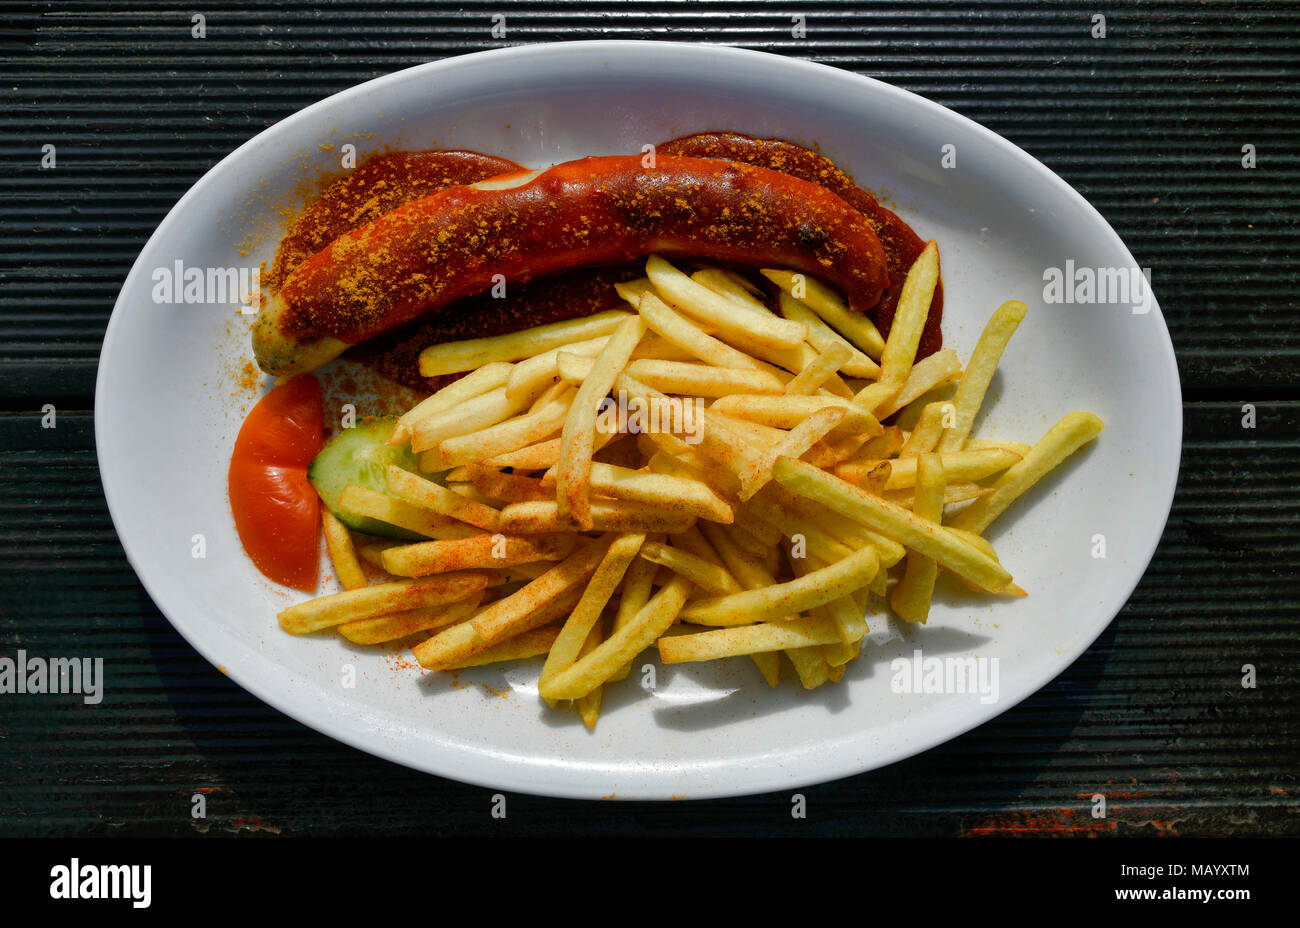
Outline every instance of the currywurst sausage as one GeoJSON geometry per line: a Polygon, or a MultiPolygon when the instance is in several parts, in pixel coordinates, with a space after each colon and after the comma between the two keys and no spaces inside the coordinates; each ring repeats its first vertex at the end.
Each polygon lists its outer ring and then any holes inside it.
{"type": "Polygon", "coordinates": [[[582,158],[538,172],[523,172],[436,191],[337,238],[293,273],[254,325],[254,349],[259,365],[269,373],[286,374],[313,369],[353,345],[504,281],[514,283],[580,266],[617,264],[658,252],[760,267],[778,266],[808,273],[838,289],[856,312],[871,310],[890,283],[886,258],[879,238],[861,212],[821,185],[766,168],[728,161],[660,155],[652,168],[643,166],[642,155],[582,158]]]}

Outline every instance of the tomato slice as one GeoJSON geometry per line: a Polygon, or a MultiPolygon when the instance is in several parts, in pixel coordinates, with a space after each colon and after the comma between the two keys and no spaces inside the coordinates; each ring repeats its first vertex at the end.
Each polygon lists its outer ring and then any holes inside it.
{"type": "Polygon", "coordinates": [[[275,582],[311,593],[316,590],[319,568],[320,497],[307,479],[307,467],[323,445],[322,399],[320,386],[312,376],[303,374],[272,390],[253,407],[241,428],[236,441],[228,475],[229,496],[238,534],[244,549],[260,572],[275,582]]]}

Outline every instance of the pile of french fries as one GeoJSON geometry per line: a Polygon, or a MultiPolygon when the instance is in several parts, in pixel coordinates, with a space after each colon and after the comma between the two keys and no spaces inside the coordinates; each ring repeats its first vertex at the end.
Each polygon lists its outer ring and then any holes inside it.
{"type": "Polygon", "coordinates": [[[293,634],[336,628],[351,642],[370,644],[423,635],[412,647],[422,668],[444,671],[545,655],[537,689],[552,706],[570,700],[588,726],[595,726],[604,686],[628,676],[634,658],[653,645],[664,664],[748,656],[770,686],[778,685],[783,652],[806,689],[840,679],[874,624],[873,593],[905,622],[926,622],[938,575],[946,571],[969,588],[995,595],[1025,596],[982,533],[1014,500],[1103,428],[1092,413],[1068,413],[1035,444],[979,439],[969,434],[1003,350],[1027,311],[1024,303],[1008,301],[993,313],[964,371],[951,348],[916,362],[917,349],[939,273],[938,249],[931,241],[907,276],[888,338],[816,280],[778,269],[761,272],[779,288],[778,313],[769,310],[753,280],[712,267],[687,274],[658,255],[648,260],[645,277],[618,287],[629,308],[500,336],[431,346],[420,357],[422,375],[465,374],[399,418],[391,440],[418,453],[422,475],[391,466],[385,494],[352,485],[342,493],[342,508],[412,531],[428,541],[361,543],[326,511],[327,545],[344,591],[288,607],[278,619],[293,634]],[[612,427],[604,411],[615,398],[627,408],[667,410],[656,428],[612,427]],[[369,586],[359,558],[381,568],[394,579],[369,586]]]}

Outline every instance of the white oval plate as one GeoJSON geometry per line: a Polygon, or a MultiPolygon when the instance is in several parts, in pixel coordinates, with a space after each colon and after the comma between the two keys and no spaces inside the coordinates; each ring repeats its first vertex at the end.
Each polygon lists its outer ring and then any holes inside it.
{"type": "Polygon", "coordinates": [[[1117,235],[1085,200],[1036,160],[981,126],[910,93],[829,67],[730,48],[631,42],[592,42],[511,48],[427,64],[374,80],[319,102],[258,135],[215,166],[182,198],[152,236],[123,286],[105,337],[97,386],[95,430],[106,498],[127,555],[156,604],[192,645],[252,693],[309,726],[363,750],[424,771],[498,789],[579,798],[717,798],[807,785],[870,770],[949,740],[1009,708],[1053,679],[1097,637],[1124,604],[1154,553],[1171,505],[1180,454],[1181,402],[1173,349],[1158,306],[1136,315],[1129,305],[1043,304],[1043,273],[1048,267],[1130,267],[1134,261],[1117,235]],[[990,391],[996,398],[977,425],[979,435],[1032,442],[1068,410],[1091,410],[1107,422],[1100,439],[994,524],[990,537],[1029,597],[1015,601],[939,595],[928,625],[879,644],[850,666],[842,683],[807,692],[789,681],[770,691],[747,660],[661,667],[650,650],[636,664],[656,667],[655,689],[638,687],[641,671],[610,691],[596,731],[587,732],[571,712],[549,711],[535,695],[536,662],[423,679],[411,663],[328,636],[292,637],[280,631],[273,615],[296,597],[263,581],[240,550],[224,488],[228,457],[248,401],[232,397],[231,350],[247,356],[245,325],[227,305],[157,305],[150,299],[155,268],[253,266],[273,254],[278,204],[292,202],[301,179],[338,167],[339,145],[468,148],[539,166],[589,154],[624,153],[689,132],[724,129],[815,144],[940,245],[946,293],[944,340],[966,360],[989,313],[1005,299],[1022,298],[1031,306],[990,391]],[[998,659],[998,696],[893,692],[891,662],[918,649],[926,656],[998,659]],[[940,166],[945,145],[954,145],[956,167],[940,166]],[[194,558],[195,535],[204,535],[207,557],[194,558]],[[345,664],[356,667],[356,687],[344,687],[345,664]],[[1098,535],[1105,537],[1106,558],[1092,557],[1098,535]],[[251,232],[264,239],[243,255],[251,232]]]}

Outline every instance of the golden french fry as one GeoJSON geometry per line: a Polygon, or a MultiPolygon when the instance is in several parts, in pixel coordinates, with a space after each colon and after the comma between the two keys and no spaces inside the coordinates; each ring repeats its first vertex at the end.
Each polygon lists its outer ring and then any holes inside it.
{"type": "Polygon", "coordinates": [[[774,463],[780,456],[802,457],[819,441],[844,422],[849,412],[842,407],[828,406],[814,411],[781,438],[758,452],[740,467],[737,473],[741,487],[739,496],[742,501],[750,498],[770,481],[774,463]]]}
{"type": "Polygon", "coordinates": [[[638,314],[624,318],[612,333],[609,341],[601,350],[572,403],[564,420],[557,477],[557,500],[561,518],[572,517],[582,528],[591,528],[589,481],[599,407],[628,361],[633,350],[645,331],[644,321],[638,314]]]}
{"type": "Polygon", "coordinates": [[[516,450],[557,434],[562,427],[570,407],[570,400],[562,398],[553,401],[537,411],[518,416],[477,431],[442,440],[438,448],[442,461],[452,467],[480,461],[516,450]]]}
{"type": "MultiPolygon", "coordinates": [[[[574,705],[588,730],[594,730],[600,711],[603,700],[603,683],[574,701],[574,705]]],[[[584,657],[589,654],[604,640],[603,627],[605,623],[603,618],[598,617],[581,649],[579,657],[584,657]]]]}
{"type": "Polygon", "coordinates": [[[647,542],[640,552],[641,557],[670,569],[691,581],[702,590],[715,595],[725,595],[743,591],[740,586],[725,569],[679,548],[664,544],[647,542]]]}
{"type": "Polygon", "coordinates": [[[850,357],[850,348],[846,344],[836,343],[826,347],[825,351],[820,352],[803,367],[796,376],[785,385],[784,393],[795,395],[809,395],[817,393],[826,382],[841,369],[843,365],[850,357]]]}
{"type": "Polygon", "coordinates": [[[367,580],[358,560],[349,530],[323,505],[321,511],[324,534],[328,551],[340,583],[345,590],[358,589],[367,585],[367,580]]]}
{"type": "Polygon", "coordinates": [[[951,403],[941,402],[931,402],[924,407],[916,424],[906,441],[898,451],[898,458],[915,458],[921,454],[933,451],[944,433],[944,417],[951,417],[954,408],[951,403]]]}
{"type": "Polygon", "coordinates": [[[904,384],[913,365],[918,345],[928,314],[933,294],[939,278],[938,250],[934,242],[930,241],[909,270],[900,293],[890,332],[881,355],[881,383],[904,384]]]}
{"type": "Polygon", "coordinates": [[[434,415],[454,408],[467,401],[506,384],[514,365],[503,362],[488,363],[446,386],[414,407],[399,418],[386,444],[399,445],[409,442],[412,426],[434,415]]]}
{"type": "Polygon", "coordinates": [[[492,575],[484,571],[465,571],[425,578],[374,585],[319,597],[289,607],[279,612],[278,621],[283,629],[293,634],[309,633],[359,619],[452,602],[466,598],[486,588],[492,575]]]}
{"type": "Polygon", "coordinates": [[[578,699],[606,681],[622,667],[655,642],[676,620],[690,592],[691,582],[679,576],[673,578],[657,592],[635,616],[592,651],[561,672],[545,687],[539,686],[540,695],[550,699],[578,699]]]}
{"type": "Polygon", "coordinates": [[[619,536],[606,545],[604,553],[574,610],[564,624],[563,628],[548,656],[539,679],[539,691],[544,689],[562,671],[573,665],[579,659],[603,611],[645,542],[647,537],[639,532],[619,536]]]}
{"type": "Polygon", "coordinates": [[[550,535],[512,536],[485,533],[466,539],[423,542],[389,548],[382,554],[384,569],[397,576],[416,577],[437,573],[480,568],[498,568],[542,561],[559,561],[571,553],[575,543],[574,535],[550,535]]]}
{"type": "Polygon", "coordinates": [[[425,607],[348,622],[338,626],[338,631],[351,642],[358,644],[375,644],[396,640],[421,631],[437,629],[463,621],[476,610],[483,597],[481,590],[462,601],[445,605],[425,607]]]}
{"type": "MultiPolygon", "coordinates": [[[[959,483],[946,485],[943,501],[945,505],[976,499],[991,492],[991,490],[974,483],[959,483]]],[[[915,494],[911,488],[906,490],[888,491],[875,494],[906,509],[914,509],[915,494]]]]}
{"type": "Polygon", "coordinates": [[[829,407],[844,409],[847,415],[838,427],[844,430],[878,435],[884,431],[878,420],[867,410],[849,400],[824,394],[817,395],[741,396],[721,397],[710,406],[708,412],[781,429],[793,429],[818,409],[829,407]]]}
{"type": "MultiPolygon", "coordinates": [[[[510,467],[518,471],[537,470],[552,467],[558,462],[561,448],[561,438],[557,437],[515,451],[493,456],[479,463],[496,468],[510,467]]],[[[598,451],[620,436],[616,433],[608,433],[597,430],[595,444],[598,451]]]]}
{"type": "Polygon", "coordinates": [[[500,521],[500,511],[470,499],[449,489],[394,465],[389,465],[386,473],[389,492],[401,500],[487,531],[496,532],[500,521]]]}
{"type": "Polygon", "coordinates": [[[1011,582],[1011,576],[995,561],[942,527],[918,518],[914,513],[866,493],[853,485],[800,461],[784,458],[778,461],[774,469],[774,478],[793,492],[819,501],[840,513],[935,560],[941,565],[987,589],[1000,590],[1011,582]]]}
{"type": "Polygon", "coordinates": [[[579,546],[564,560],[518,591],[489,605],[470,620],[479,636],[489,644],[534,626],[528,624],[530,615],[585,583],[600,563],[613,540],[613,536],[606,536],[598,540],[589,540],[579,546]]]}
{"type": "Polygon", "coordinates": [[[831,622],[819,617],[805,617],[787,621],[754,624],[660,638],[658,644],[661,661],[666,664],[698,661],[839,643],[839,633],[831,622]]]}
{"type": "Polygon", "coordinates": [[[451,408],[433,414],[411,425],[411,449],[418,454],[436,447],[446,439],[479,431],[502,422],[527,410],[535,397],[523,396],[513,399],[508,398],[502,386],[464,401],[451,408]]]}
{"type": "Polygon", "coordinates": [[[356,515],[372,518],[430,538],[446,539],[467,537],[478,534],[478,530],[470,526],[429,510],[372,490],[354,485],[347,485],[341,493],[339,505],[341,509],[356,515]]]}
{"type": "Polygon", "coordinates": [[[755,342],[775,348],[793,348],[808,336],[807,325],[776,316],[765,309],[755,310],[741,301],[724,296],[693,280],[658,255],[652,255],[646,263],[647,275],[661,299],[677,310],[710,325],[720,337],[731,340],[739,338],[747,346],[755,342]]]}
{"type": "Polygon", "coordinates": [[[965,450],[1004,450],[1011,451],[1023,457],[1028,453],[1032,446],[1028,443],[1013,441],[999,441],[971,438],[967,438],[964,446],[965,450]]]}
{"type": "Polygon", "coordinates": [[[398,546],[404,543],[400,541],[384,541],[382,542],[372,542],[362,546],[358,551],[361,558],[375,567],[381,570],[383,569],[382,553],[390,547],[398,546]]]}
{"type": "Polygon", "coordinates": [[[953,349],[942,349],[913,365],[899,391],[890,398],[873,407],[878,418],[887,418],[910,404],[928,392],[958,379],[962,374],[961,362],[953,349]]]}
{"type": "MultiPolygon", "coordinates": [[[[472,621],[465,621],[448,627],[413,647],[413,654],[424,669],[438,670],[458,665],[502,642],[485,640],[477,632],[472,621]]],[[[515,634],[522,634],[547,625],[569,613],[581,595],[582,590],[574,586],[559,597],[550,600],[517,623],[515,634]]],[[[478,610],[480,615],[497,603],[493,603],[478,610]]]]}
{"type": "Polygon", "coordinates": [[[848,353],[836,369],[851,377],[878,379],[882,373],[879,365],[868,355],[835,331],[803,303],[783,290],[780,295],[778,306],[782,315],[789,319],[805,324],[808,328],[808,341],[819,353],[824,354],[834,351],[848,353]]]}
{"type": "Polygon", "coordinates": [[[539,656],[547,653],[559,633],[558,624],[526,631],[510,639],[488,647],[463,660],[440,666],[439,670],[450,671],[539,656]]]}
{"type": "Polygon", "coordinates": [[[477,464],[470,464],[465,468],[466,476],[481,493],[490,498],[506,502],[553,499],[554,494],[553,488],[544,487],[540,480],[515,473],[507,474],[495,468],[477,464]]]}
{"type": "Polygon", "coordinates": [[[963,448],[978,410],[1008,342],[1027,313],[1027,305],[1015,300],[1003,303],[993,314],[986,325],[971,356],[970,362],[958,385],[954,399],[955,423],[945,434],[939,446],[940,451],[951,451],[963,448]]]}
{"type": "Polygon", "coordinates": [[[641,297],[639,312],[647,327],[669,342],[699,359],[719,367],[772,373],[770,366],[706,333],[700,326],[676,312],[653,293],[648,292],[641,297]]]}
{"type": "Polygon", "coordinates": [[[515,364],[506,383],[506,396],[513,399],[518,397],[534,395],[539,388],[544,389],[558,376],[558,356],[561,352],[586,357],[594,357],[608,343],[609,335],[571,343],[556,347],[515,364]]]}
{"type": "MultiPolygon", "coordinates": [[[[1006,450],[990,450],[986,451],[957,451],[941,453],[944,473],[954,481],[973,482],[1007,469],[1021,459],[1019,455],[1006,450]]],[[[916,483],[919,456],[913,457],[900,457],[888,462],[890,469],[885,489],[894,490],[912,487],[916,483]]],[[[836,465],[834,473],[853,483],[859,483],[863,474],[874,466],[869,462],[865,464],[848,464],[836,465]]]]}
{"type": "Polygon", "coordinates": [[[783,385],[777,377],[764,371],[723,368],[701,363],[652,359],[632,360],[625,369],[627,374],[654,389],[664,392],[712,398],[738,393],[777,394],[783,392],[783,385]]]}
{"type": "MultiPolygon", "coordinates": [[[[703,481],[686,477],[632,470],[618,466],[593,462],[590,475],[590,489],[607,497],[652,505],[668,513],[726,523],[732,522],[734,516],[733,508],[703,481]]],[[[541,481],[544,486],[550,482],[547,476],[541,481]]]]}
{"type": "MultiPolygon", "coordinates": [[[[913,551],[908,557],[904,576],[890,593],[889,602],[895,613],[908,622],[924,623],[927,619],[938,569],[935,560],[913,551]]],[[[944,455],[925,453],[916,458],[916,486],[914,512],[917,517],[937,524],[941,521],[946,483],[944,455]]]]}
{"type": "Polygon", "coordinates": [[[816,280],[801,273],[780,270],[764,269],[761,273],[783,290],[802,302],[849,342],[872,358],[880,358],[885,343],[878,330],[866,315],[852,312],[838,294],[816,280]]]}
{"type": "MultiPolygon", "coordinates": [[[[991,493],[976,500],[951,521],[954,527],[980,533],[1017,498],[1068,457],[1099,434],[1104,426],[1102,420],[1094,414],[1083,412],[1071,412],[1058,421],[1031,449],[1025,457],[1013,465],[993,483],[991,493]]],[[[969,577],[973,582],[986,589],[1000,590],[1001,586],[982,582],[978,577],[969,577]]]]}
{"type": "Polygon", "coordinates": [[[879,559],[874,549],[866,548],[794,580],[759,589],[694,601],[686,605],[682,612],[682,620],[698,624],[721,625],[740,625],[760,621],[773,621],[794,613],[802,612],[848,594],[868,584],[879,569],[879,559]]]}
{"type": "MultiPolygon", "coordinates": [[[[653,505],[624,500],[591,500],[590,515],[593,529],[597,531],[636,532],[681,532],[695,522],[695,516],[678,511],[665,511],[653,505]]],[[[560,516],[556,500],[512,503],[503,508],[499,530],[507,533],[536,534],[575,530],[572,522],[560,516]]]]}
{"type": "Polygon", "coordinates": [[[534,327],[510,334],[436,344],[424,349],[419,358],[420,376],[431,377],[473,370],[491,362],[518,361],[569,344],[611,334],[629,314],[618,310],[610,310],[583,317],[534,327]]]}

